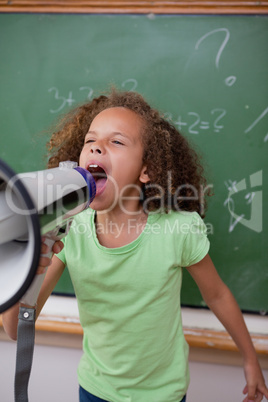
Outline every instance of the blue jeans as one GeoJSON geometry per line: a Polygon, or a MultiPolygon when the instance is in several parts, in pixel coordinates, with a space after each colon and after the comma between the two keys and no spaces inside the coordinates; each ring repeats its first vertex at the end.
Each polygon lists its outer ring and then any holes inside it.
{"type": "Polygon", "coordinates": [[[80,386],[79,389],[79,402],[108,402],[91,394],[84,389],[80,386]]]}
{"type": "MultiPolygon", "coordinates": [[[[91,394],[85,390],[80,386],[79,389],[79,402],[108,402],[91,394]]],[[[186,395],[185,395],[181,402],[186,402],[186,395]]]]}

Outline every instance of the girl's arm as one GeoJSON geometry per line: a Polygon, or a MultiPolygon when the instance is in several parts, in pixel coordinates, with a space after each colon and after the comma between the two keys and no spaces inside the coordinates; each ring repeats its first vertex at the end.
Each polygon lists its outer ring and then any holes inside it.
{"type": "Polygon", "coordinates": [[[243,402],[253,401],[257,402],[261,401],[264,395],[268,400],[268,391],[265,382],[250,335],[245,324],[241,311],[234,297],[229,289],[220,278],[208,254],[202,261],[187,268],[187,269],[197,284],[204,300],[208,306],[224,326],[235,342],[243,357],[244,361],[244,368],[247,385],[242,392],[247,395],[243,402]]]}
{"type": "MultiPolygon", "coordinates": [[[[65,267],[61,260],[55,256],[53,256],[51,262],[48,257],[41,257],[39,262],[39,266],[37,274],[43,272],[44,268],[48,266],[47,272],[38,297],[36,311],[36,318],[37,318],[48,297],[49,297],[60,277],[65,267]]],[[[17,303],[8,310],[2,314],[3,326],[6,332],[12,340],[16,340],[17,338],[18,312],[19,314],[19,303],[17,303]]],[[[53,247],[53,252],[57,253],[61,250],[63,246],[62,242],[56,242],[53,247]]],[[[42,244],[41,253],[45,255],[48,251],[48,246],[44,243],[42,244]]]]}

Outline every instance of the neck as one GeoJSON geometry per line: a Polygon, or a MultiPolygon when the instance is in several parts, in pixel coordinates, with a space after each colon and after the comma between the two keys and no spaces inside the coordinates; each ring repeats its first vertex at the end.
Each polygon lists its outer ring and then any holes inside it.
{"type": "Polygon", "coordinates": [[[101,245],[111,248],[120,247],[130,243],[136,239],[142,232],[146,224],[147,220],[147,216],[143,210],[141,206],[137,208],[132,210],[132,212],[128,211],[127,213],[121,209],[119,210],[105,211],[97,212],[96,221],[96,231],[98,239],[101,245]]]}

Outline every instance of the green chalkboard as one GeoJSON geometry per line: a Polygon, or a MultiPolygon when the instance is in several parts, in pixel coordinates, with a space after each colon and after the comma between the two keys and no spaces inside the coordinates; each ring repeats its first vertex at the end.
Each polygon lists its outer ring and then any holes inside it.
{"type": "MultiPolygon", "coordinates": [[[[268,311],[268,255],[267,251],[268,229],[267,203],[268,199],[268,90],[267,86],[268,70],[268,16],[260,16],[95,15],[0,14],[0,118],[1,124],[0,155],[17,173],[45,168],[44,153],[50,125],[61,115],[77,104],[98,95],[111,84],[129,90],[136,90],[145,96],[148,101],[161,110],[193,142],[203,155],[209,174],[209,181],[215,194],[211,200],[206,218],[211,246],[211,255],[221,276],[231,289],[243,310],[258,312],[268,311]]],[[[181,303],[194,306],[203,306],[204,302],[190,277],[185,273],[181,303]]],[[[72,293],[72,286],[67,275],[56,288],[57,292],[72,293]]]]}

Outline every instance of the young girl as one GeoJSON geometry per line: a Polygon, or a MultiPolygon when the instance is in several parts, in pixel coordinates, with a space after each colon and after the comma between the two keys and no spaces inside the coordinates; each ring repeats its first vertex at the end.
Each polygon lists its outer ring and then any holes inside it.
{"type": "MultiPolygon", "coordinates": [[[[84,353],[79,365],[80,401],[141,402],[175,402],[184,401],[189,383],[188,358],[188,346],[184,338],[180,310],[180,292],[183,266],[188,270],[196,282],[206,303],[226,328],[242,353],[247,384],[244,389],[245,401],[261,401],[268,393],[255,351],[239,308],[230,291],[220,278],[208,254],[209,246],[205,226],[201,218],[204,214],[205,202],[202,195],[206,184],[201,166],[196,154],[172,124],[166,121],[136,93],[112,91],[108,96],[102,96],[79,108],[65,119],[62,128],[51,137],[49,167],[56,167],[62,160],[74,160],[91,172],[95,178],[97,190],[91,208],[76,216],[62,248],[62,242],[54,244],[54,256],[50,265],[38,299],[38,314],[67,265],[69,269],[77,298],[81,324],[84,330],[83,349],[84,353]]],[[[5,329],[12,338],[16,338],[17,314],[18,306],[14,306],[3,317],[5,329]]],[[[46,267],[50,261],[41,256],[40,267],[46,267]]],[[[47,251],[44,243],[42,253],[47,251]]]]}

